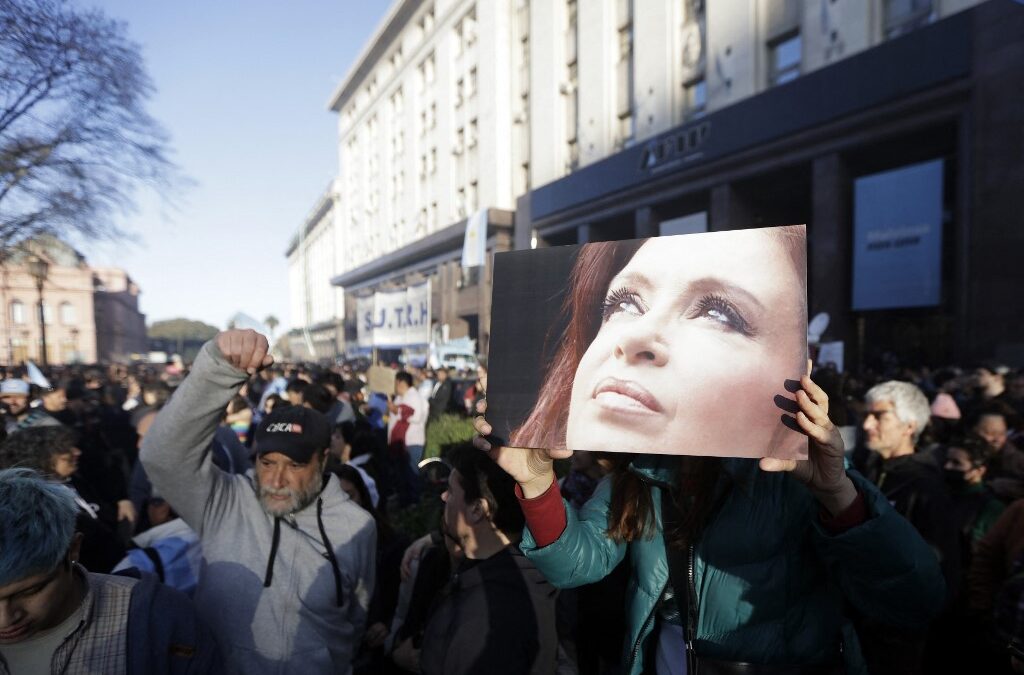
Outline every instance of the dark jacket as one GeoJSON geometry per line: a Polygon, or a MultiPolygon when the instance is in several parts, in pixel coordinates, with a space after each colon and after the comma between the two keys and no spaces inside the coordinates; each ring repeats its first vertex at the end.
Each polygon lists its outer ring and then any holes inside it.
{"type": "Polygon", "coordinates": [[[436,602],[424,636],[420,665],[426,675],[457,675],[478,673],[519,675],[553,673],[556,661],[557,639],[555,623],[555,604],[557,592],[515,546],[510,546],[485,560],[464,562],[436,602]]]}
{"type": "Polygon", "coordinates": [[[447,379],[439,385],[429,398],[429,419],[433,420],[453,410],[453,402],[454,388],[451,379],[447,379]]]}
{"type": "Polygon", "coordinates": [[[955,513],[949,490],[946,485],[943,471],[933,454],[919,452],[883,460],[875,453],[872,458],[869,475],[898,513],[905,517],[932,548],[939,560],[950,594],[956,589],[962,575],[961,550],[958,531],[954,523],[955,513]]]}
{"type": "MultiPolygon", "coordinates": [[[[707,658],[768,664],[823,664],[837,660],[841,642],[847,674],[866,672],[853,629],[845,614],[849,605],[884,625],[915,627],[926,625],[941,607],[944,587],[937,563],[922,540],[876,489],[855,472],[848,473],[864,499],[868,520],[839,534],[830,534],[819,521],[820,507],[806,487],[788,475],[761,472],[755,459],[725,459],[722,470],[734,486],[694,547],[692,570],[697,610],[694,653],[707,658]]],[[[611,492],[611,480],[604,478],[588,503],[579,511],[566,504],[567,526],[557,541],[540,549],[527,529],[521,547],[556,588],[575,587],[604,578],[629,553],[634,572],[627,589],[627,638],[621,672],[635,674],[643,672],[645,647],[654,638],[657,607],[669,580],[661,514],[661,490],[676,479],[678,457],[637,454],[630,468],[651,486],[655,535],[624,544],[606,536],[611,492]]]]}
{"type": "Polygon", "coordinates": [[[135,570],[125,576],[138,576],[141,580],[133,587],[130,601],[127,640],[127,674],[132,675],[185,675],[222,673],[221,658],[216,644],[208,627],[200,621],[190,600],[183,593],[159,583],[155,575],[139,574],[135,570]]]}

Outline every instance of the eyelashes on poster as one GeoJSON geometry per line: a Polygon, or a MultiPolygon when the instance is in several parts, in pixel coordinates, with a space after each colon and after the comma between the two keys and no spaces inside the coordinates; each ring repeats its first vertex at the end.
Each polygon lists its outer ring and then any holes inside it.
{"type": "Polygon", "coordinates": [[[497,442],[516,447],[551,448],[592,451],[744,457],[806,458],[808,441],[795,424],[795,391],[807,365],[806,231],[803,225],[670,236],[499,253],[494,260],[487,419],[497,442]]]}

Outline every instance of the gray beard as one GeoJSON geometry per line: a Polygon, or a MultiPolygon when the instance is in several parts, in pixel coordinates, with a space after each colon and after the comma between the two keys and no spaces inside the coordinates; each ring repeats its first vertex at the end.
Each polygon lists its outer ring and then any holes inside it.
{"type": "Polygon", "coordinates": [[[299,512],[314,502],[321,492],[321,485],[314,481],[307,489],[299,491],[291,490],[291,500],[276,509],[272,508],[268,500],[272,490],[257,483],[256,490],[260,505],[267,514],[273,517],[282,517],[299,512]]]}

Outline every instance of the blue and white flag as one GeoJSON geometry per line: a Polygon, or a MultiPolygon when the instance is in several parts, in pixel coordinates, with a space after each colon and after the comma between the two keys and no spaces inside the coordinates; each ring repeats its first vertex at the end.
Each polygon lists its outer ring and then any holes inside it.
{"type": "Polygon", "coordinates": [[[467,220],[461,264],[462,268],[469,268],[483,266],[485,261],[486,253],[487,227],[487,209],[483,208],[471,215],[467,220]]]}

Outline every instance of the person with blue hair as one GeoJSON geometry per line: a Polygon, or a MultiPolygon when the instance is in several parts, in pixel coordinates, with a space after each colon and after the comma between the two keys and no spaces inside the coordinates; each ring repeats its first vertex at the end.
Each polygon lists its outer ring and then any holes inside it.
{"type": "Polygon", "coordinates": [[[158,583],[154,577],[111,576],[91,573],[77,563],[83,537],[74,530],[78,509],[73,493],[66,486],[48,481],[29,468],[0,469],[0,675],[23,673],[219,673],[220,656],[207,628],[200,624],[191,603],[184,595],[158,583]]]}

